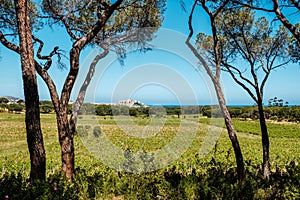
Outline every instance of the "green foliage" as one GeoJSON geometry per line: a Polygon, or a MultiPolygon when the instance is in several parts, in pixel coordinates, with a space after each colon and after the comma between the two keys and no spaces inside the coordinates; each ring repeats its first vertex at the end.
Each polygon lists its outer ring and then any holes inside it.
{"type": "MultiPolygon", "coordinates": [[[[7,34],[10,36],[17,36],[17,23],[15,11],[14,2],[11,0],[1,0],[0,15],[0,23],[1,31],[8,31],[3,33],[5,34],[3,35],[7,34]]],[[[42,21],[38,19],[38,9],[33,1],[29,1],[30,19],[32,27],[35,31],[37,31],[41,29],[43,25],[44,25],[42,21]]]]}
{"type": "Polygon", "coordinates": [[[79,112],[77,113],[80,114],[95,114],[95,105],[90,103],[84,103],[80,108],[79,112]]]}
{"type": "Polygon", "coordinates": [[[129,115],[132,116],[136,116],[134,117],[138,116],[138,110],[135,108],[129,108],[129,115]]]}
{"type": "MultiPolygon", "coordinates": [[[[214,68],[216,63],[222,66],[223,70],[229,73],[235,82],[246,91],[257,104],[260,104],[263,97],[264,88],[271,72],[278,68],[283,66],[291,61],[290,36],[287,30],[279,26],[274,26],[268,22],[267,17],[257,17],[256,13],[251,8],[236,6],[222,8],[219,14],[215,17],[211,23],[214,36],[203,33],[198,34],[196,43],[199,51],[204,54],[209,59],[209,63],[214,63],[210,66],[214,68]]],[[[216,2],[214,5],[219,6],[216,2]]]]}
{"type": "MultiPolygon", "coordinates": [[[[290,42],[289,46],[291,58],[293,63],[299,63],[300,65],[300,57],[299,53],[300,49],[300,45],[299,41],[295,38],[293,36],[290,40],[290,42]]],[[[300,24],[296,24],[295,27],[296,25],[298,32],[300,29],[300,24]]]]}
{"type": "MultiPolygon", "coordinates": [[[[228,110],[232,118],[242,118],[246,120],[247,119],[258,119],[259,117],[257,108],[254,106],[245,106],[243,107],[228,107],[228,110]]],[[[268,112],[267,108],[265,111],[268,112]]]]}
{"type": "Polygon", "coordinates": [[[179,119],[180,117],[180,116],[182,113],[183,112],[181,107],[168,107],[164,109],[163,108],[160,115],[164,115],[166,113],[169,115],[176,115],[179,119]]]}
{"type": "Polygon", "coordinates": [[[40,107],[41,113],[49,113],[53,111],[54,109],[52,104],[48,105],[41,105],[40,107]]]}
{"type": "Polygon", "coordinates": [[[188,173],[184,171],[178,171],[178,167],[172,166],[167,169],[157,171],[143,174],[134,174],[115,171],[105,168],[100,171],[94,171],[92,175],[77,167],[72,184],[58,173],[49,176],[45,182],[39,182],[33,183],[29,182],[20,174],[6,174],[1,177],[0,182],[0,199],[31,199],[109,199],[113,198],[130,199],[296,199],[300,197],[299,187],[300,181],[300,169],[299,164],[292,161],[286,164],[284,168],[274,167],[271,173],[269,181],[265,181],[262,176],[258,173],[259,167],[248,162],[247,167],[246,178],[243,183],[237,182],[237,178],[232,167],[228,168],[226,164],[212,160],[207,163],[199,163],[199,168],[195,169],[188,173]]]}
{"type": "MultiPolygon", "coordinates": [[[[120,7],[113,16],[108,22],[105,30],[109,33],[115,33],[113,34],[122,33],[128,31],[132,27],[156,27],[160,26],[161,21],[161,17],[159,14],[159,12],[163,11],[165,5],[165,1],[149,0],[145,0],[141,1],[133,1],[135,2],[125,1],[123,2],[120,7]]],[[[75,29],[79,32],[83,33],[90,29],[97,19],[97,13],[99,9],[108,8],[106,7],[111,6],[112,2],[108,1],[101,3],[99,7],[96,2],[89,2],[88,0],[78,1],[79,0],[67,1],[63,0],[49,1],[43,0],[43,7],[44,11],[54,15],[59,14],[65,14],[68,23],[71,29],[75,29]]]]}
{"type": "Polygon", "coordinates": [[[0,98],[0,103],[2,104],[6,104],[10,101],[6,98],[0,98]]]}
{"type": "MultiPolygon", "coordinates": [[[[269,181],[265,181],[261,173],[260,157],[261,153],[260,137],[248,133],[255,132],[260,133],[258,121],[245,121],[234,119],[234,127],[241,128],[246,131],[238,133],[241,147],[245,156],[246,172],[245,182],[239,184],[235,168],[234,154],[226,133],[222,133],[220,139],[212,152],[204,158],[199,157],[199,149],[208,128],[203,124],[199,124],[200,130],[190,147],[178,160],[162,169],[146,173],[130,173],[122,171],[116,171],[106,166],[89,153],[79,138],[75,136],[75,146],[77,150],[76,161],[76,168],[73,183],[61,176],[60,148],[57,136],[55,114],[42,115],[42,125],[45,138],[45,146],[47,153],[47,181],[32,183],[27,180],[30,167],[26,141],[26,135],[24,131],[24,114],[14,115],[7,113],[0,113],[0,200],[7,196],[11,199],[138,199],[280,199],[296,199],[300,197],[300,177],[299,124],[267,124],[270,131],[271,153],[271,172],[269,181]]],[[[76,129],[88,130],[92,133],[97,133],[100,137],[104,133],[109,140],[125,150],[127,149],[123,167],[129,168],[139,160],[144,161],[142,166],[149,170],[153,169],[153,159],[150,152],[167,144],[174,136],[173,130],[180,126],[180,119],[169,116],[159,137],[148,138],[145,140],[128,137],[122,130],[118,129],[113,119],[104,119],[105,116],[97,116],[101,129],[85,125],[76,129]],[[149,154],[141,153],[134,157],[133,152],[140,151],[141,146],[145,146],[144,151],[149,154]],[[163,138],[161,142],[158,138],[163,138]]],[[[147,125],[147,118],[134,117],[134,121],[142,125],[147,125]]],[[[211,123],[209,118],[200,118],[201,122],[211,123]]],[[[130,116],[117,116],[125,119],[130,116]]]]}
{"type": "Polygon", "coordinates": [[[96,115],[102,116],[111,115],[112,115],[112,110],[111,105],[107,105],[103,104],[104,105],[100,105],[95,107],[95,111],[96,115]]]}
{"type": "Polygon", "coordinates": [[[6,111],[4,110],[7,108],[7,104],[0,103],[0,112],[6,111]]]}
{"type": "MultiPolygon", "coordinates": [[[[298,124],[284,124],[272,123],[268,123],[268,125],[269,137],[274,138],[300,138],[300,125],[298,124]]],[[[250,121],[241,120],[237,119],[233,119],[233,122],[235,130],[242,133],[254,134],[255,135],[261,135],[260,124],[258,120],[250,121]]],[[[211,119],[207,118],[201,118],[199,119],[200,123],[209,124],[211,123],[211,119]]]]}
{"type": "Polygon", "coordinates": [[[94,137],[98,137],[101,136],[102,132],[101,128],[97,126],[95,128],[94,126],[93,133],[94,137]]]}
{"type": "MultiPolygon", "coordinates": [[[[276,121],[295,122],[299,122],[300,120],[300,107],[298,106],[290,106],[292,107],[283,106],[281,106],[285,104],[279,104],[277,103],[273,106],[264,107],[265,118],[271,120],[276,121]]],[[[232,118],[243,118],[244,120],[251,119],[256,120],[254,119],[259,119],[259,115],[256,107],[254,106],[246,106],[244,107],[228,107],[228,109],[232,118]]],[[[205,109],[203,112],[203,116],[211,117],[211,112],[213,112],[209,109],[205,109]]]]}
{"type": "Polygon", "coordinates": [[[54,107],[51,101],[40,101],[40,112],[44,114],[46,114],[54,111],[54,107]]]}
{"type": "Polygon", "coordinates": [[[12,111],[18,112],[22,112],[24,108],[24,106],[19,104],[9,104],[7,107],[7,110],[8,108],[9,112],[14,112],[12,111]]]}
{"type": "MultiPolygon", "coordinates": [[[[268,20],[264,17],[256,17],[255,12],[247,8],[243,8],[237,9],[231,8],[233,9],[226,10],[217,22],[218,30],[221,35],[226,38],[226,44],[224,42],[225,52],[233,57],[234,53],[239,53],[235,56],[241,57],[246,60],[252,61],[254,65],[257,65],[257,71],[260,68],[264,68],[265,66],[261,66],[262,63],[267,64],[273,64],[267,59],[281,57],[279,58],[286,59],[288,56],[288,39],[289,39],[287,31],[281,27],[277,27],[277,30],[269,24],[268,20]]],[[[272,66],[266,66],[268,68],[272,69],[272,66]]],[[[226,57],[228,55],[222,54],[226,57]]]]}
{"type": "MultiPolygon", "coordinates": [[[[95,106],[95,111],[96,115],[103,116],[110,116],[115,115],[113,116],[124,115],[128,115],[138,117],[136,116],[141,116],[145,117],[154,116],[162,117],[168,115],[173,115],[177,116],[184,115],[196,115],[201,113],[201,107],[199,106],[189,106],[185,107],[173,106],[164,106],[166,107],[161,106],[141,107],[128,107],[124,106],[108,105],[102,104],[104,105],[99,105],[95,106]]],[[[206,112],[210,112],[210,109],[209,111],[206,112]]]]}
{"type": "Polygon", "coordinates": [[[8,29],[9,32],[13,34],[16,34],[17,32],[17,27],[15,26],[11,26],[12,24],[15,25],[17,24],[15,16],[15,11],[13,1],[9,0],[1,0],[0,15],[0,27],[4,29],[8,29]]]}
{"type": "Polygon", "coordinates": [[[206,106],[204,107],[202,112],[203,116],[205,116],[209,118],[213,117],[214,118],[218,118],[223,117],[223,115],[220,108],[218,107],[220,106],[206,106]]]}
{"type": "Polygon", "coordinates": [[[269,99],[268,102],[268,106],[271,107],[279,107],[288,106],[288,102],[286,100],[285,103],[283,99],[279,99],[276,97],[269,99]]]}
{"type": "MultiPolygon", "coordinates": [[[[142,48],[146,48],[144,43],[152,39],[152,33],[158,29],[161,25],[163,18],[162,14],[165,8],[165,0],[150,0],[134,1],[125,0],[121,4],[110,17],[97,37],[96,36],[92,42],[98,44],[107,42],[115,51],[115,52],[123,57],[125,52],[124,43],[132,43],[128,46],[137,45],[142,48]],[[148,33],[143,33],[136,30],[140,28],[151,28],[153,29],[148,33]]],[[[75,37],[81,37],[87,33],[94,25],[97,21],[99,16],[101,18],[106,9],[113,4],[114,1],[109,1],[97,2],[86,0],[80,1],[76,0],[70,1],[62,0],[57,0],[53,1],[43,0],[42,10],[47,14],[54,17],[49,19],[48,23],[53,24],[58,23],[63,26],[67,23],[69,29],[75,37]],[[63,16],[64,17],[64,21],[58,19],[63,16]]]]}
{"type": "Polygon", "coordinates": [[[112,109],[112,113],[114,116],[119,115],[129,115],[129,107],[127,106],[113,106],[112,109]]]}

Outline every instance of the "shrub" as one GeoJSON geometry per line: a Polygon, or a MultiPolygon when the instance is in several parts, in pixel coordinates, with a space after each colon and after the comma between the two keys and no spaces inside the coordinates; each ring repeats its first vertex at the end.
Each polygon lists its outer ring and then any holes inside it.
{"type": "Polygon", "coordinates": [[[93,131],[93,135],[96,137],[98,137],[102,135],[101,127],[97,126],[95,127],[94,127],[93,131]]]}

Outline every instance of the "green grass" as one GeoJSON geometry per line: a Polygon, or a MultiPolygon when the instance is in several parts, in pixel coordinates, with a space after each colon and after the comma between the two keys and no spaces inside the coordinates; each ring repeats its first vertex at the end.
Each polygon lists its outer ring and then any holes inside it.
{"type": "MultiPolygon", "coordinates": [[[[92,134],[94,126],[101,126],[101,134],[98,139],[92,138],[93,142],[85,143],[83,137],[79,137],[79,132],[75,137],[75,164],[77,169],[74,182],[71,184],[60,179],[60,149],[57,136],[55,114],[41,114],[42,127],[47,158],[47,174],[48,180],[55,179],[62,190],[58,192],[58,197],[53,191],[53,184],[46,184],[38,190],[29,190],[26,184],[26,179],[29,175],[29,154],[27,149],[24,114],[18,114],[0,113],[0,185],[10,185],[11,189],[20,190],[20,195],[29,195],[40,198],[45,194],[47,198],[60,199],[59,195],[66,198],[79,199],[110,199],[114,197],[121,199],[131,199],[144,198],[155,199],[159,196],[170,199],[204,198],[215,199],[233,198],[245,193],[249,195],[249,199],[262,198],[273,198],[275,194],[282,198],[300,197],[299,185],[300,175],[299,170],[300,155],[299,124],[277,124],[267,123],[270,132],[271,178],[270,183],[265,183],[260,175],[260,167],[262,160],[261,140],[259,130],[259,123],[255,121],[246,121],[234,120],[234,124],[246,163],[248,180],[242,188],[236,184],[235,163],[235,158],[227,132],[223,129],[216,144],[209,154],[202,159],[201,154],[201,147],[209,129],[210,119],[200,118],[201,123],[197,123],[197,118],[187,116],[184,120],[173,117],[163,118],[164,124],[158,128],[155,119],[121,116],[117,118],[105,117],[97,117],[92,120],[81,117],[78,126],[90,126],[88,134],[92,134]],[[132,173],[118,172],[103,163],[97,158],[98,154],[91,154],[89,150],[92,145],[104,139],[124,151],[128,150],[138,155],[142,152],[151,153],[163,148],[175,139],[181,126],[186,131],[184,137],[188,137],[196,130],[194,139],[184,153],[179,146],[173,150],[179,151],[177,160],[152,173],[132,173]],[[147,136],[140,133],[146,128],[150,132],[147,136]],[[20,180],[13,174],[20,174],[20,180]],[[288,179],[292,182],[282,182],[288,179]]],[[[130,156],[125,159],[124,155],[119,155],[124,165],[130,165],[140,158],[130,156]]],[[[2,200],[4,192],[9,193],[12,197],[9,187],[0,192],[0,199],[2,200]]],[[[162,163],[167,162],[163,159],[158,161],[162,163]]],[[[16,193],[15,198],[20,197],[16,193]]]]}
{"type": "MultiPolygon", "coordinates": [[[[292,123],[285,123],[287,124],[282,123],[270,122],[270,120],[267,124],[269,135],[269,137],[278,138],[296,138],[300,139],[300,124],[292,123]]],[[[234,127],[237,132],[247,133],[257,135],[261,135],[260,126],[260,124],[258,120],[247,120],[247,121],[239,119],[233,119],[233,123],[234,127]]],[[[200,118],[199,122],[206,124],[210,124],[211,120],[210,118],[200,118]]],[[[224,119],[219,119],[222,120],[224,119]]]]}

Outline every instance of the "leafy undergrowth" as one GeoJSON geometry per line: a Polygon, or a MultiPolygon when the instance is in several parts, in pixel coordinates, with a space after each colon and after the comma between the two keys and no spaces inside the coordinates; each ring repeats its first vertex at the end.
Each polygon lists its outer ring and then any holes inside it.
{"type": "Polygon", "coordinates": [[[300,198],[300,167],[297,162],[292,161],[283,168],[276,167],[272,170],[269,181],[265,181],[261,175],[260,167],[251,164],[251,162],[246,162],[246,177],[243,183],[237,181],[237,176],[233,167],[228,167],[228,163],[216,162],[213,157],[210,162],[206,163],[199,160],[199,167],[189,170],[183,171],[174,165],[162,170],[141,174],[134,174],[122,172],[117,172],[111,169],[107,168],[100,171],[96,171],[92,174],[88,173],[85,170],[77,168],[73,182],[68,181],[61,177],[59,173],[49,176],[46,181],[42,182],[30,183],[20,174],[4,174],[0,181],[0,199],[84,199],[190,199],[296,199],[300,198]]]}

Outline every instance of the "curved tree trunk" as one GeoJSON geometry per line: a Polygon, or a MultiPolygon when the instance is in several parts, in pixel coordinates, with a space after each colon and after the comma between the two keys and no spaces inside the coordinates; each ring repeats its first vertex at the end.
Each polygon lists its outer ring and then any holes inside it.
{"type": "Polygon", "coordinates": [[[31,31],[31,27],[27,2],[26,0],[14,0],[17,16],[18,30],[20,46],[20,53],[22,69],[22,74],[24,89],[26,112],[25,120],[26,126],[28,149],[29,149],[31,165],[30,178],[32,180],[40,179],[41,180],[45,180],[46,174],[46,157],[44,148],[43,139],[40,122],[39,100],[37,83],[35,70],[34,53],[32,43],[31,31]]]}
{"type": "MultiPolygon", "coordinates": [[[[190,35],[186,41],[187,46],[188,46],[193,53],[199,60],[204,67],[204,68],[211,79],[213,83],[218,99],[219,105],[221,109],[223,115],[227,130],[230,141],[231,139],[232,146],[234,150],[237,166],[237,170],[239,181],[243,181],[245,177],[245,170],[242,152],[240,146],[239,147],[239,142],[234,129],[230,115],[230,114],[227,108],[225,99],[222,88],[219,81],[219,77],[216,77],[210,69],[209,67],[203,58],[197,51],[197,49],[193,47],[190,42],[190,39],[192,35],[193,31],[191,24],[191,15],[190,16],[189,22],[190,32],[191,30],[190,35]]],[[[194,7],[195,6],[197,2],[195,1],[194,7]]]]}
{"type": "Polygon", "coordinates": [[[244,180],[245,176],[245,170],[242,152],[240,147],[238,139],[235,132],[230,114],[227,108],[226,103],[223,92],[219,83],[219,82],[214,81],[214,85],[217,96],[218,97],[219,105],[221,109],[225,122],[229,138],[230,138],[235,155],[237,166],[237,171],[239,180],[244,180]]]}
{"type": "Polygon", "coordinates": [[[261,131],[262,135],[262,139],[263,157],[263,162],[262,167],[263,171],[263,175],[265,179],[269,179],[270,164],[269,149],[269,138],[268,133],[267,126],[265,118],[264,113],[262,102],[260,99],[258,102],[258,107],[260,122],[261,131]]]}

